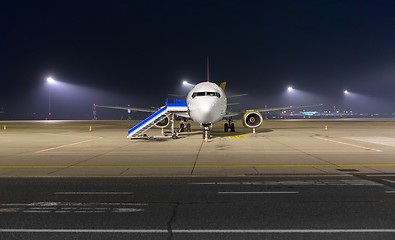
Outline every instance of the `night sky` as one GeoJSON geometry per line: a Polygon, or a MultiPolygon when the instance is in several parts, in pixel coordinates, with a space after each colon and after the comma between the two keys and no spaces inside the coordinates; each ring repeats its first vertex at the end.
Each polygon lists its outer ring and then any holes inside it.
{"type": "MultiPolygon", "coordinates": [[[[137,107],[161,106],[169,93],[185,93],[180,81],[186,79],[194,83],[206,80],[206,56],[210,56],[210,80],[214,82],[228,81],[228,93],[249,93],[248,97],[238,100],[241,109],[271,107],[282,105],[324,103],[328,110],[335,105],[340,109],[351,109],[362,112],[395,113],[395,4],[394,0],[356,0],[250,1],[34,1],[18,1],[6,0],[0,2],[0,108],[5,111],[0,118],[33,119],[44,118],[48,111],[48,85],[44,79],[50,75],[63,83],[51,87],[51,96],[54,119],[91,119],[93,103],[108,105],[131,105],[137,107]],[[288,84],[299,90],[297,96],[286,96],[285,92],[288,84]],[[355,99],[346,99],[341,92],[347,88],[355,99]]],[[[117,119],[122,113],[113,113],[117,119]]]]}

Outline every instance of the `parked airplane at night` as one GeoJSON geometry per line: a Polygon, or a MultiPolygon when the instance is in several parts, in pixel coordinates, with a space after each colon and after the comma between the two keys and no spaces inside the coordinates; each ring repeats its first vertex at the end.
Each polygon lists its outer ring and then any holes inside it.
{"type": "MultiPolygon", "coordinates": [[[[177,100],[173,103],[167,103],[157,111],[150,109],[127,107],[103,106],[96,105],[96,107],[100,107],[126,110],[133,111],[154,112],[153,114],[132,128],[128,132],[128,138],[147,138],[144,132],[154,126],[161,128],[167,127],[171,121],[172,125],[172,137],[175,138],[179,135],[174,129],[174,118],[179,117],[199,123],[203,131],[203,138],[207,140],[210,136],[210,131],[213,124],[223,120],[228,120],[224,125],[224,132],[235,132],[235,126],[231,117],[243,114],[242,120],[245,127],[250,128],[255,132],[255,128],[260,127],[263,121],[262,112],[276,111],[316,106],[320,105],[301,106],[293,107],[270,108],[232,112],[227,111],[227,97],[224,90],[226,86],[225,81],[218,86],[215,82],[206,81],[195,85],[188,93],[185,101],[181,100],[177,100]]],[[[179,131],[190,131],[190,124],[181,123],[179,131]]]]}

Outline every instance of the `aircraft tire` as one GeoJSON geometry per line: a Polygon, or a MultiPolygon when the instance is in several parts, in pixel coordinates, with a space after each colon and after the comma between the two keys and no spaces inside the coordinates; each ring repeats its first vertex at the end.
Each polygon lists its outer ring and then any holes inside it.
{"type": "Polygon", "coordinates": [[[225,123],[224,126],[224,132],[228,132],[229,127],[228,123],[225,123]]]}
{"type": "Polygon", "coordinates": [[[233,123],[231,123],[230,127],[230,131],[233,132],[235,132],[235,124],[233,123]]]}

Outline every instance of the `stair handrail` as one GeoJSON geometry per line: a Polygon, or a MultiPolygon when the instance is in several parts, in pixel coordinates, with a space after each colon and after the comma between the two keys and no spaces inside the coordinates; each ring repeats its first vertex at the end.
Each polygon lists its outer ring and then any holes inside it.
{"type": "Polygon", "coordinates": [[[131,128],[128,132],[128,136],[133,132],[139,129],[139,128],[158,116],[167,111],[167,105],[166,105],[160,109],[156,112],[154,113],[150,116],[139,123],[135,126],[131,128]]]}

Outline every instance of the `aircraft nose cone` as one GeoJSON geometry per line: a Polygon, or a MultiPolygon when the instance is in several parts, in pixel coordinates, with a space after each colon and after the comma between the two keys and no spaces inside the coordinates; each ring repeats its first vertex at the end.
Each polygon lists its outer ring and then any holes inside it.
{"type": "Polygon", "coordinates": [[[207,102],[203,104],[202,104],[199,109],[199,114],[202,122],[212,122],[213,120],[213,116],[211,115],[215,114],[214,111],[215,111],[214,106],[215,105],[211,102],[207,102]]]}
{"type": "Polygon", "coordinates": [[[200,103],[193,108],[191,110],[191,115],[194,120],[200,123],[205,123],[212,122],[212,117],[211,117],[213,109],[213,103],[211,102],[207,102],[201,101],[200,103]]]}
{"type": "Polygon", "coordinates": [[[203,103],[205,104],[201,104],[200,109],[201,114],[206,114],[210,113],[210,112],[212,109],[212,104],[210,103],[203,103]]]}

